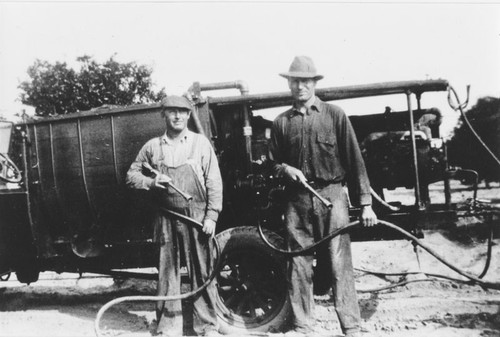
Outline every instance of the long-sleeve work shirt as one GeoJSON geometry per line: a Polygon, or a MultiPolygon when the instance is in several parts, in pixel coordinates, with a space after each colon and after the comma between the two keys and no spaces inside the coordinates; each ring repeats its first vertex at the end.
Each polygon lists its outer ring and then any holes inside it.
{"type": "Polygon", "coordinates": [[[154,179],[142,173],[142,163],[147,162],[154,168],[159,170],[160,160],[165,165],[169,167],[177,167],[183,164],[190,164],[203,188],[205,189],[207,198],[207,205],[205,218],[217,221],[219,213],[222,209],[222,182],[220,172],[216,155],[208,139],[200,135],[187,130],[178,141],[171,141],[165,134],[161,137],[157,137],[150,140],[142,147],[127,173],[126,181],[128,186],[133,188],[149,190],[154,180],[154,179]]]}
{"type": "Polygon", "coordinates": [[[277,116],[273,123],[270,148],[272,159],[277,163],[275,169],[279,176],[285,164],[295,167],[301,170],[308,180],[318,180],[335,183],[346,182],[351,193],[351,202],[355,205],[371,205],[370,185],[365,166],[353,128],[348,118],[342,109],[337,106],[325,103],[316,97],[313,104],[308,108],[305,114],[293,107],[277,116]]]}

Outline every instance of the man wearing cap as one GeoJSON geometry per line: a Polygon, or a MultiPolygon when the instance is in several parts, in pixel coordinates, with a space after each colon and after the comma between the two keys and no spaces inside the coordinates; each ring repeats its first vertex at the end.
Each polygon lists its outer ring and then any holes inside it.
{"type": "MultiPolygon", "coordinates": [[[[277,116],[273,123],[270,148],[276,175],[289,181],[287,206],[285,212],[285,222],[288,246],[294,250],[306,247],[335,230],[346,226],[349,221],[348,207],[349,201],[344,185],[348,187],[352,198],[351,202],[361,208],[360,221],[366,226],[371,226],[377,223],[377,218],[371,207],[370,185],[364,163],[355,134],[348,118],[341,108],[324,102],[315,96],[316,82],[324,77],[318,74],[311,58],[304,56],[296,56],[287,72],[279,74],[288,80],[288,85],[294,100],[293,107],[277,116]],[[330,210],[304,188],[302,183],[307,183],[334,205],[330,210]]],[[[351,250],[350,235],[346,233],[334,238],[316,252],[317,261],[333,292],[333,299],[343,333],[347,336],[360,336],[360,312],[355,289],[351,250]]],[[[289,293],[294,319],[294,331],[306,335],[314,334],[312,311],[314,306],[313,287],[313,255],[293,257],[289,274],[289,293]]]]}
{"type": "MultiPolygon", "coordinates": [[[[160,243],[158,296],[174,296],[180,294],[181,280],[180,270],[182,258],[188,270],[192,290],[198,289],[208,277],[213,267],[211,255],[211,239],[215,233],[216,222],[222,207],[222,182],[216,155],[208,139],[187,129],[187,124],[193,109],[187,97],[177,96],[168,96],[162,102],[161,116],[165,119],[166,131],[162,136],[151,139],[143,146],[127,173],[126,183],[130,187],[150,191],[159,206],[182,214],[202,223],[203,227],[201,231],[188,224],[173,219],[159,209],[155,217],[155,240],[160,243]],[[166,186],[168,182],[194,198],[189,202],[173,189],[166,186]],[[142,170],[145,162],[160,173],[153,177],[142,170]]],[[[184,317],[188,323],[192,321],[194,331],[187,331],[188,334],[207,335],[217,335],[218,328],[215,307],[216,289],[212,282],[201,294],[190,300],[192,307],[184,312],[192,312],[192,317],[184,317]]],[[[156,310],[158,325],[157,332],[169,336],[181,336],[183,332],[183,313],[181,301],[158,301],[156,310]]]]}

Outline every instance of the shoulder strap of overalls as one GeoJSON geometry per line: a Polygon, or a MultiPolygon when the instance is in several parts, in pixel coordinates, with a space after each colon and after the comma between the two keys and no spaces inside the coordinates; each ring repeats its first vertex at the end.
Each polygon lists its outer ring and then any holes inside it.
{"type": "Polygon", "coordinates": [[[194,158],[194,153],[195,155],[196,148],[198,144],[200,135],[193,133],[193,142],[191,148],[191,150],[189,154],[188,159],[194,158]]]}
{"type": "Polygon", "coordinates": [[[158,138],[159,142],[160,152],[160,156],[159,160],[163,160],[165,159],[163,143],[162,140],[162,136],[159,136],[158,138]]]}

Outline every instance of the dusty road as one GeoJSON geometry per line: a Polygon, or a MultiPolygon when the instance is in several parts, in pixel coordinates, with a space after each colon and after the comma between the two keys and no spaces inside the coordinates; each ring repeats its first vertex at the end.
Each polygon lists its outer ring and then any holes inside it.
{"type": "MultiPolygon", "coordinates": [[[[427,278],[422,274],[380,277],[358,271],[356,280],[363,320],[363,337],[380,337],[471,337],[500,336],[500,291],[453,282],[443,279],[438,281],[427,278]],[[363,293],[364,290],[386,286],[396,282],[416,279],[425,280],[379,292],[363,293]]],[[[155,287],[154,282],[130,279],[119,283],[110,278],[87,274],[82,278],[73,274],[42,273],[39,281],[29,286],[20,284],[12,276],[9,281],[0,283],[0,336],[94,336],[94,320],[99,309],[107,302],[117,297],[128,295],[153,295],[155,287]]],[[[420,267],[410,241],[353,242],[354,264],[356,268],[388,272],[412,271],[440,274],[455,278],[465,279],[419,248],[420,267]]],[[[475,275],[483,271],[487,249],[487,233],[467,223],[450,232],[438,231],[426,231],[423,241],[454,265],[475,275]]],[[[152,303],[144,302],[118,304],[106,312],[101,325],[107,336],[149,336],[149,329],[154,316],[152,303]]],[[[318,330],[333,335],[340,334],[331,300],[327,297],[316,299],[315,315],[318,330]]],[[[500,282],[500,240],[497,236],[493,241],[493,253],[490,267],[484,279],[491,282],[500,282]]],[[[491,197],[500,197],[498,189],[484,191],[491,197]]],[[[268,336],[284,336],[277,332],[268,336]]],[[[497,228],[499,219],[495,218],[497,228]]]]}

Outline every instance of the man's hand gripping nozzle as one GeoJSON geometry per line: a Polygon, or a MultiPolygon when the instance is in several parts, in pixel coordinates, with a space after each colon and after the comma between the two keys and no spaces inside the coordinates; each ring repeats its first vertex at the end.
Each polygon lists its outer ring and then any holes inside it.
{"type": "MultiPolygon", "coordinates": [[[[166,184],[169,186],[182,196],[186,201],[190,201],[194,198],[192,196],[184,192],[170,182],[166,184]]],[[[158,175],[162,173],[152,167],[149,163],[145,162],[142,163],[142,168],[151,172],[157,175],[158,175]]]]}

